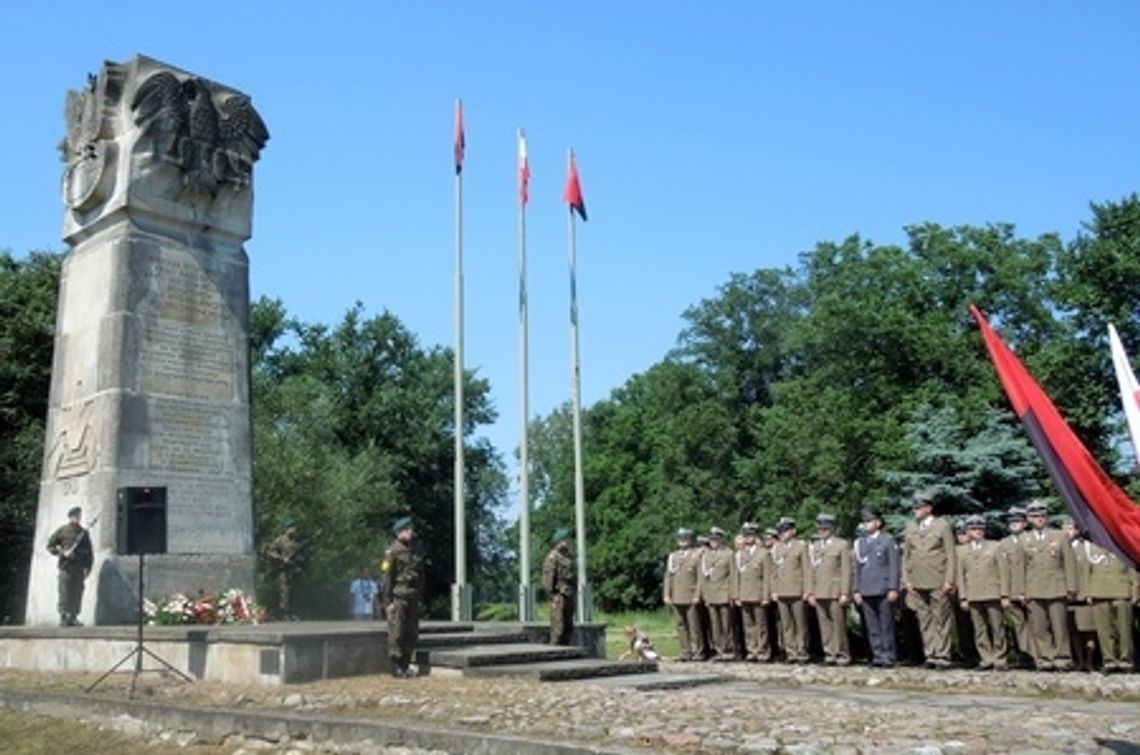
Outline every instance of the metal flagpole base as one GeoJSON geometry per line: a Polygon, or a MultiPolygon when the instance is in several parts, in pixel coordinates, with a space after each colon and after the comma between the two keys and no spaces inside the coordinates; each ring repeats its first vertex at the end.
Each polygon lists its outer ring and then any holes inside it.
{"type": "Polygon", "coordinates": [[[463,584],[453,583],[451,586],[451,613],[453,621],[470,621],[472,618],[472,588],[470,584],[463,584]]]}
{"type": "Polygon", "coordinates": [[[535,596],[535,591],[532,585],[528,584],[519,584],[518,589],[518,610],[519,620],[525,622],[532,622],[536,620],[535,596]]]}
{"type": "Polygon", "coordinates": [[[576,622],[580,623],[587,623],[593,621],[593,612],[592,593],[589,584],[584,584],[579,586],[577,597],[578,601],[576,622]]]}

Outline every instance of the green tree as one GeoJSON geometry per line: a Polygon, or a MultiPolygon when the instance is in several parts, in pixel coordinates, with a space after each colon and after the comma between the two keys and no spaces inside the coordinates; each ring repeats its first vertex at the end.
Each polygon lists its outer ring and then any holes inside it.
{"type": "MultiPolygon", "coordinates": [[[[451,352],[440,348],[424,349],[392,313],[366,318],[360,304],[351,308],[335,328],[292,321],[279,301],[259,300],[253,304],[251,319],[254,389],[255,485],[259,531],[268,539],[280,531],[284,518],[295,517],[306,533],[321,533],[314,545],[302,595],[310,612],[327,615],[343,614],[347,582],[362,566],[375,568],[391,536],[390,523],[398,514],[411,513],[428,556],[428,593],[438,614],[446,605],[454,572],[452,529],[453,489],[453,405],[451,352]]],[[[494,544],[501,542],[503,526],[497,514],[504,502],[506,482],[499,455],[484,439],[466,443],[469,571],[476,581],[489,569],[494,570],[505,556],[494,544]]],[[[494,419],[487,382],[467,373],[465,381],[465,436],[494,419]]]]}
{"type": "Polygon", "coordinates": [[[18,261],[8,251],[0,250],[0,550],[4,555],[0,562],[0,621],[22,621],[38,499],[38,484],[41,472],[61,258],[55,254],[35,252],[18,261]]]}

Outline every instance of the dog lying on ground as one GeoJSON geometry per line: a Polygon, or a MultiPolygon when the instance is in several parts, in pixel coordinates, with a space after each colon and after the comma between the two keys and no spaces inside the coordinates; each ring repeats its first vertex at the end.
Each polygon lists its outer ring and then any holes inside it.
{"type": "Polygon", "coordinates": [[[664,660],[654,647],[652,638],[635,626],[624,627],[624,633],[629,642],[629,649],[621,654],[618,660],[635,659],[642,662],[650,662],[664,660]]]}

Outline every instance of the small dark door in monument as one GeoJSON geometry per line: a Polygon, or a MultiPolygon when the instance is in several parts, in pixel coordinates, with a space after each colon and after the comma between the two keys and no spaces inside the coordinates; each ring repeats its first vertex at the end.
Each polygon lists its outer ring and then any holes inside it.
{"type": "Polygon", "coordinates": [[[126,555],[145,554],[161,554],[167,551],[166,487],[124,487],[118,489],[117,513],[118,517],[117,538],[117,553],[126,555]]]}

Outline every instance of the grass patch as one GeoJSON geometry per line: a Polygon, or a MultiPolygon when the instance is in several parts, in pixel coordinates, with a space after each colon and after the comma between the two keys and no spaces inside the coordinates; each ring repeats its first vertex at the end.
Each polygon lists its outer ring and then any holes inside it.
{"type": "Polygon", "coordinates": [[[596,612],[595,620],[606,625],[607,658],[616,658],[628,650],[628,641],[623,631],[626,626],[636,626],[651,637],[657,650],[663,657],[674,659],[679,655],[680,647],[676,632],[674,613],[672,608],[665,608],[654,611],[627,611],[612,613],[596,612]]]}
{"type": "Polygon", "coordinates": [[[145,752],[194,754],[201,755],[228,752],[226,748],[203,745],[179,746],[175,743],[159,743],[70,719],[49,717],[35,714],[0,709],[0,750],[7,755],[53,755],[72,750],[89,755],[120,755],[145,752]]]}

